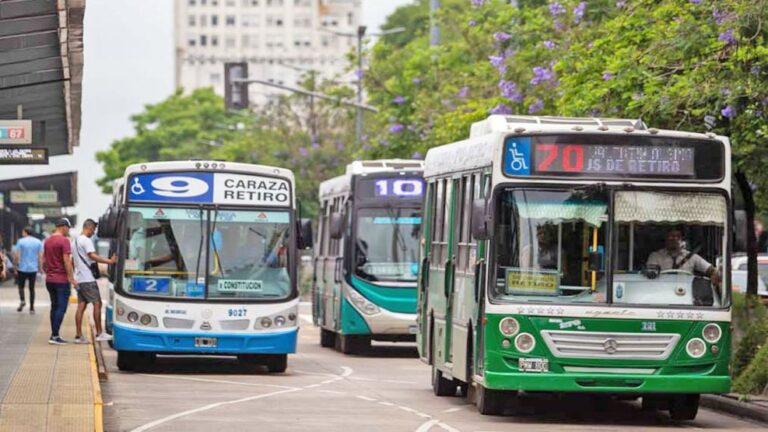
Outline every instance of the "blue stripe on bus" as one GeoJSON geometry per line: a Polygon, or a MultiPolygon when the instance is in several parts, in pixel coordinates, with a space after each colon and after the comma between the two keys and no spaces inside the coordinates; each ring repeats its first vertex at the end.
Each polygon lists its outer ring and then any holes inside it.
{"type": "Polygon", "coordinates": [[[113,342],[115,350],[160,352],[169,353],[230,354],[287,354],[296,352],[298,328],[294,328],[278,332],[241,334],[231,333],[187,333],[163,331],[152,331],[125,327],[115,322],[113,326],[113,342]],[[217,348],[198,348],[194,346],[195,337],[217,338],[217,348]]]}

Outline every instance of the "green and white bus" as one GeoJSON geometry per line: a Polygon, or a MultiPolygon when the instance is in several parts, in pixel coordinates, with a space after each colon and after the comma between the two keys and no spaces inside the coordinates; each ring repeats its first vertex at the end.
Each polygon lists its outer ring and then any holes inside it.
{"type": "Polygon", "coordinates": [[[609,394],[624,398],[641,397],[645,408],[668,409],[673,420],[695,419],[700,394],[729,392],[730,297],[731,189],[730,144],[723,136],[648,128],[640,121],[616,119],[492,116],[472,125],[469,139],[431,149],[425,159],[426,192],[421,247],[422,265],[419,278],[419,356],[432,367],[433,390],[440,397],[467,392],[483,414],[499,414],[516,407],[522,392],[575,392],[609,394]]]}
{"type": "Polygon", "coordinates": [[[416,332],[416,283],[419,265],[418,258],[424,184],[422,176],[423,162],[412,160],[374,160],[354,162],[348,165],[344,175],[323,182],[319,188],[320,207],[317,236],[318,242],[314,248],[312,294],[314,323],[321,328],[321,346],[334,347],[346,354],[363,351],[369,347],[372,339],[382,341],[414,341],[416,332]]]}

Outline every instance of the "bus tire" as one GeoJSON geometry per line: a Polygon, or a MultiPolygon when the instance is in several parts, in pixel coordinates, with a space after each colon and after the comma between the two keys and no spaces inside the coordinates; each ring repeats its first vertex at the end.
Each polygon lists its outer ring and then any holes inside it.
{"type": "Polygon", "coordinates": [[[669,408],[670,416],[673,420],[680,421],[688,421],[693,420],[696,418],[699,406],[700,395],[696,394],[682,394],[680,395],[676,395],[671,398],[669,408]]]}
{"type": "Polygon", "coordinates": [[[358,354],[370,349],[370,337],[358,335],[336,335],[336,345],[339,350],[340,351],[345,354],[358,354]]]}
{"type": "Polygon", "coordinates": [[[136,367],[139,359],[136,352],[123,351],[117,350],[117,366],[120,371],[133,371],[136,367]]]}
{"type": "Polygon", "coordinates": [[[272,355],[267,358],[266,364],[267,368],[270,373],[284,373],[287,368],[287,354],[280,354],[278,355],[272,355]]]}
{"type": "Polygon", "coordinates": [[[503,412],[503,393],[495,390],[490,389],[478,384],[476,390],[476,404],[479,412],[483,415],[501,415],[503,412]]]}
{"type": "Polygon", "coordinates": [[[320,343],[321,347],[330,348],[335,347],[336,338],[336,334],[332,331],[321,328],[320,333],[320,343]]]}
{"type": "Polygon", "coordinates": [[[443,377],[443,374],[433,363],[432,368],[432,385],[433,391],[436,396],[455,396],[457,386],[454,380],[449,380],[443,377]]]}

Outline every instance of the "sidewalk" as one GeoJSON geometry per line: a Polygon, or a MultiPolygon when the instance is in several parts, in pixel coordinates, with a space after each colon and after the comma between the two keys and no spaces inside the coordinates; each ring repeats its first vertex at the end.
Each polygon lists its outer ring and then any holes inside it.
{"type": "MultiPolygon", "coordinates": [[[[49,295],[43,287],[36,290],[36,315],[29,315],[28,307],[22,312],[17,312],[18,296],[16,288],[7,283],[0,286],[0,432],[13,431],[101,431],[101,398],[91,346],[70,344],[57,346],[47,344],[50,333],[49,310],[49,295]]],[[[61,331],[61,336],[70,342],[74,337],[74,305],[70,304],[61,331]]]]}

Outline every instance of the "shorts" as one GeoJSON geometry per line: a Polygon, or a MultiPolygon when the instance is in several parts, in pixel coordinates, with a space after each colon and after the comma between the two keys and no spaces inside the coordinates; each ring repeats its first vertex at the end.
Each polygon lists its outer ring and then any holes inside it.
{"type": "Polygon", "coordinates": [[[84,282],[78,284],[78,303],[90,303],[94,304],[101,301],[99,289],[97,282],[84,282]]]}

